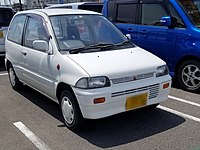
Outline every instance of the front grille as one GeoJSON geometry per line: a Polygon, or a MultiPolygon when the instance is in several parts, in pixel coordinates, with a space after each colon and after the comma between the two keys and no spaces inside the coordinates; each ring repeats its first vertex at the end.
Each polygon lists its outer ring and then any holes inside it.
{"type": "Polygon", "coordinates": [[[127,90],[123,91],[115,92],[111,94],[111,97],[115,97],[129,94],[137,93],[145,91],[149,91],[149,99],[156,98],[158,96],[159,90],[159,84],[156,84],[152,85],[139,88],[127,90]]]}
{"type": "Polygon", "coordinates": [[[150,72],[148,73],[135,75],[133,76],[124,77],[112,79],[111,80],[113,84],[116,84],[128,82],[138,80],[149,78],[154,76],[154,72],[150,72]]]}

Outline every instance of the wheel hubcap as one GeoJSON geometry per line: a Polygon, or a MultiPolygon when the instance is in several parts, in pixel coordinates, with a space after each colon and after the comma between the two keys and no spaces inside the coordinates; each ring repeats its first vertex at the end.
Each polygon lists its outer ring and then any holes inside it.
{"type": "Polygon", "coordinates": [[[62,111],[65,121],[69,124],[71,124],[73,122],[74,118],[74,112],[72,104],[69,98],[67,97],[63,97],[62,102],[62,111]]]}
{"type": "Polygon", "coordinates": [[[15,76],[14,72],[12,68],[10,68],[9,71],[10,83],[11,81],[12,86],[16,85],[15,84],[15,76]]]}
{"type": "Polygon", "coordinates": [[[187,87],[196,89],[197,88],[200,86],[200,70],[197,66],[193,65],[188,65],[183,69],[182,74],[182,80],[183,82],[187,87]]]}

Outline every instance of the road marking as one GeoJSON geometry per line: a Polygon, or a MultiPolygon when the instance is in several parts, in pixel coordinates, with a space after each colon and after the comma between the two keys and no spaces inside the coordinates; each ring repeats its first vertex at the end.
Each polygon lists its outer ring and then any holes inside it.
{"type": "Polygon", "coordinates": [[[29,140],[40,150],[50,150],[50,148],[39,138],[30,130],[21,122],[16,122],[12,124],[14,124],[29,140]]]}
{"type": "Polygon", "coordinates": [[[186,118],[193,120],[193,121],[200,122],[200,118],[199,118],[186,114],[183,113],[169,108],[162,106],[158,105],[160,106],[156,107],[161,109],[172,113],[183,117],[186,118]]]}
{"type": "Polygon", "coordinates": [[[185,103],[195,106],[200,107],[200,104],[192,102],[179,98],[172,96],[169,95],[168,98],[179,101],[185,103]]]}
{"type": "Polygon", "coordinates": [[[0,74],[0,76],[4,76],[9,74],[7,73],[4,73],[0,74]]]}

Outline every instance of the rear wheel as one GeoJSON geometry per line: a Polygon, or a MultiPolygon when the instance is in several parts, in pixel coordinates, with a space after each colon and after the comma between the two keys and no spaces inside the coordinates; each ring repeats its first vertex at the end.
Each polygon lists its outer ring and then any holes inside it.
{"type": "Polygon", "coordinates": [[[192,92],[196,92],[200,91],[200,62],[195,60],[188,60],[184,62],[183,62],[180,66],[178,70],[178,74],[177,75],[179,84],[183,90],[191,91],[192,92]]]}
{"type": "Polygon", "coordinates": [[[64,121],[65,125],[70,129],[72,130],[76,130],[80,129],[83,125],[85,120],[82,116],[79,106],[76,99],[69,91],[65,90],[64,90],[61,95],[60,100],[60,105],[64,121]]]}
{"type": "Polygon", "coordinates": [[[22,82],[19,81],[18,77],[17,77],[15,72],[11,64],[8,66],[8,70],[9,80],[11,85],[13,89],[18,90],[22,87],[23,83],[22,85],[22,82]]]}

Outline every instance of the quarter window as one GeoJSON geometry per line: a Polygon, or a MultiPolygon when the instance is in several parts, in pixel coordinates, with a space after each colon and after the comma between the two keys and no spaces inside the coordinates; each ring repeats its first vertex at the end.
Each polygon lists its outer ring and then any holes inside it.
{"type": "Polygon", "coordinates": [[[168,15],[165,9],[164,9],[162,5],[158,4],[143,4],[142,7],[142,18],[141,23],[142,25],[146,25],[161,26],[161,25],[160,21],[161,17],[166,16],[168,15]]]}
{"type": "Polygon", "coordinates": [[[170,3],[169,8],[171,13],[173,17],[172,20],[173,18],[173,23],[175,27],[180,28],[185,28],[186,27],[180,16],[172,5],[170,3]]]}
{"type": "Polygon", "coordinates": [[[119,23],[131,23],[135,24],[136,22],[136,6],[138,5],[134,4],[118,4],[117,13],[117,17],[116,22],[119,23]]]}
{"type": "Polygon", "coordinates": [[[47,33],[45,29],[45,27],[42,20],[37,19],[35,18],[31,18],[30,16],[27,26],[25,36],[25,41],[24,45],[28,47],[32,48],[33,41],[38,40],[43,40],[48,41],[48,38],[47,33]]]}
{"type": "Polygon", "coordinates": [[[10,40],[16,43],[21,44],[22,38],[23,29],[26,18],[27,17],[23,15],[20,15],[16,16],[13,20],[11,24],[8,32],[8,36],[7,36],[9,40],[10,40]]]}

